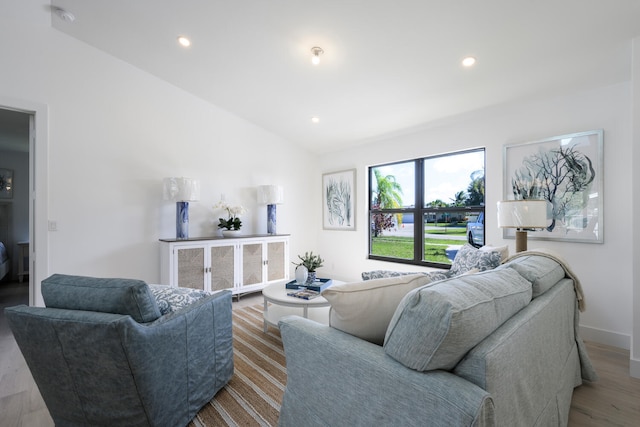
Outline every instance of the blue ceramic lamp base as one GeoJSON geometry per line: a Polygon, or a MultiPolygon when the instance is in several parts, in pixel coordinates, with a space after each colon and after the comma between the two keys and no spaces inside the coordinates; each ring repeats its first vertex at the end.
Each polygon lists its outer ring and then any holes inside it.
{"type": "Polygon", "coordinates": [[[189,202],[176,202],[176,239],[188,239],[189,217],[189,202]]]}
{"type": "Polygon", "coordinates": [[[267,230],[268,234],[276,234],[276,204],[268,204],[267,207],[267,230]]]}

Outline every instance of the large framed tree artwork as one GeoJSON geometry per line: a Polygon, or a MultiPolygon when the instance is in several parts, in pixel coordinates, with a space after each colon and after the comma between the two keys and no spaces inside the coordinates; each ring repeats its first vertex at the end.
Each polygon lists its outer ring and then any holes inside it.
{"type": "Polygon", "coordinates": [[[356,198],[356,169],[342,171],[323,174],[322,180],[323,202],[323,229],[352,231],[356,230],[355,214],[356,198]]]}
{"type": "MultiPolygon", "coordinates": [[[[545,229],[528,231],[528,239],[535,239],[593,243],[603,243],[603,138],[604,134],[603,130],[589,131],[559,136],[526,143],[505,145],[503,155],[504,179],[504,200],[541,199],[548,201],[548,225],[545,229]]],[[[504,238],[515,238],[515,229],[504,229],[504,238]]]]}

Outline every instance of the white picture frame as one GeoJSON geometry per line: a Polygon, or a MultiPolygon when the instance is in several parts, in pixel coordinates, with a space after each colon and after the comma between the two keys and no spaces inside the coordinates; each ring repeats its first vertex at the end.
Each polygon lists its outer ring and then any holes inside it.
{"type": "MultiPolygon", "coordinates": [[[[604,131],[600,129],[558,136],[525,143],[505,145],[503,154],[504,200],[535,199],[543,199],[548,201],[548,211],[549,225],[546,229],[528,231],[528,239],[591,243],[603,243],[604,239],[603,215],[604,167],[603,155],[604,131]]],[[[505,228],[503,232],[503,238],[515,238],[515,229],[505,228]]]]}
{"type": "Polygon", "coordinates": [[[326,173],[322,176],[323,229],[330,230],[356,231],[356,169],[351,169],[342,171],[326,173]]]}

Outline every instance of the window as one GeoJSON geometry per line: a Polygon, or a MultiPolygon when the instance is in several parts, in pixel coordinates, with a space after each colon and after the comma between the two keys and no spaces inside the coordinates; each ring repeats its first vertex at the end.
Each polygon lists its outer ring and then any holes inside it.
{"type": "Polygon", "coordinates": [[[369,168],[369,215],[370,221],[369,244],[369,258],[395,262],[440,267],[450,266],[458,249],[467,242],[481,247],[484,243],[485,165],[485,149],[466,151],[374,166],[369,168]]]}

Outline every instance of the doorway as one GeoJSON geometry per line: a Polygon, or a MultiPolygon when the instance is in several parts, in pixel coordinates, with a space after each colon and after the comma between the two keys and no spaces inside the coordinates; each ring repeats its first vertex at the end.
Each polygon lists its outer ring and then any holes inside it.
{"type": "Polygon", "coordinates": [[[28,256],[29,282],[29,305],[44,306],[44,301],[42,297],[40,282],[49,275],[49,265],[48,261],[49,253],[49,237],[47,233],[48,215],[49,184],[48,163],[48,106],[45,104],[8,97],[0,95],[0,111],[5,110],[27,114],[29,118],[29,152],[28,192],[29,206],[28,210],[29,244],[28,256]]]}
{"type": "Polygon", "coordinates": [[[26,291],[31,294],[31,271],[30,237],[32,218],[30,198],[30,193],[32,177],[31,162],[31,149],[33,113],[12,109],[0,108],[0,241],[4,248],[4,261],[0,259],[4,268],[0,272],[4,275],[2,279],[3,283],[10,282],[27,283],[26,291]]]}

